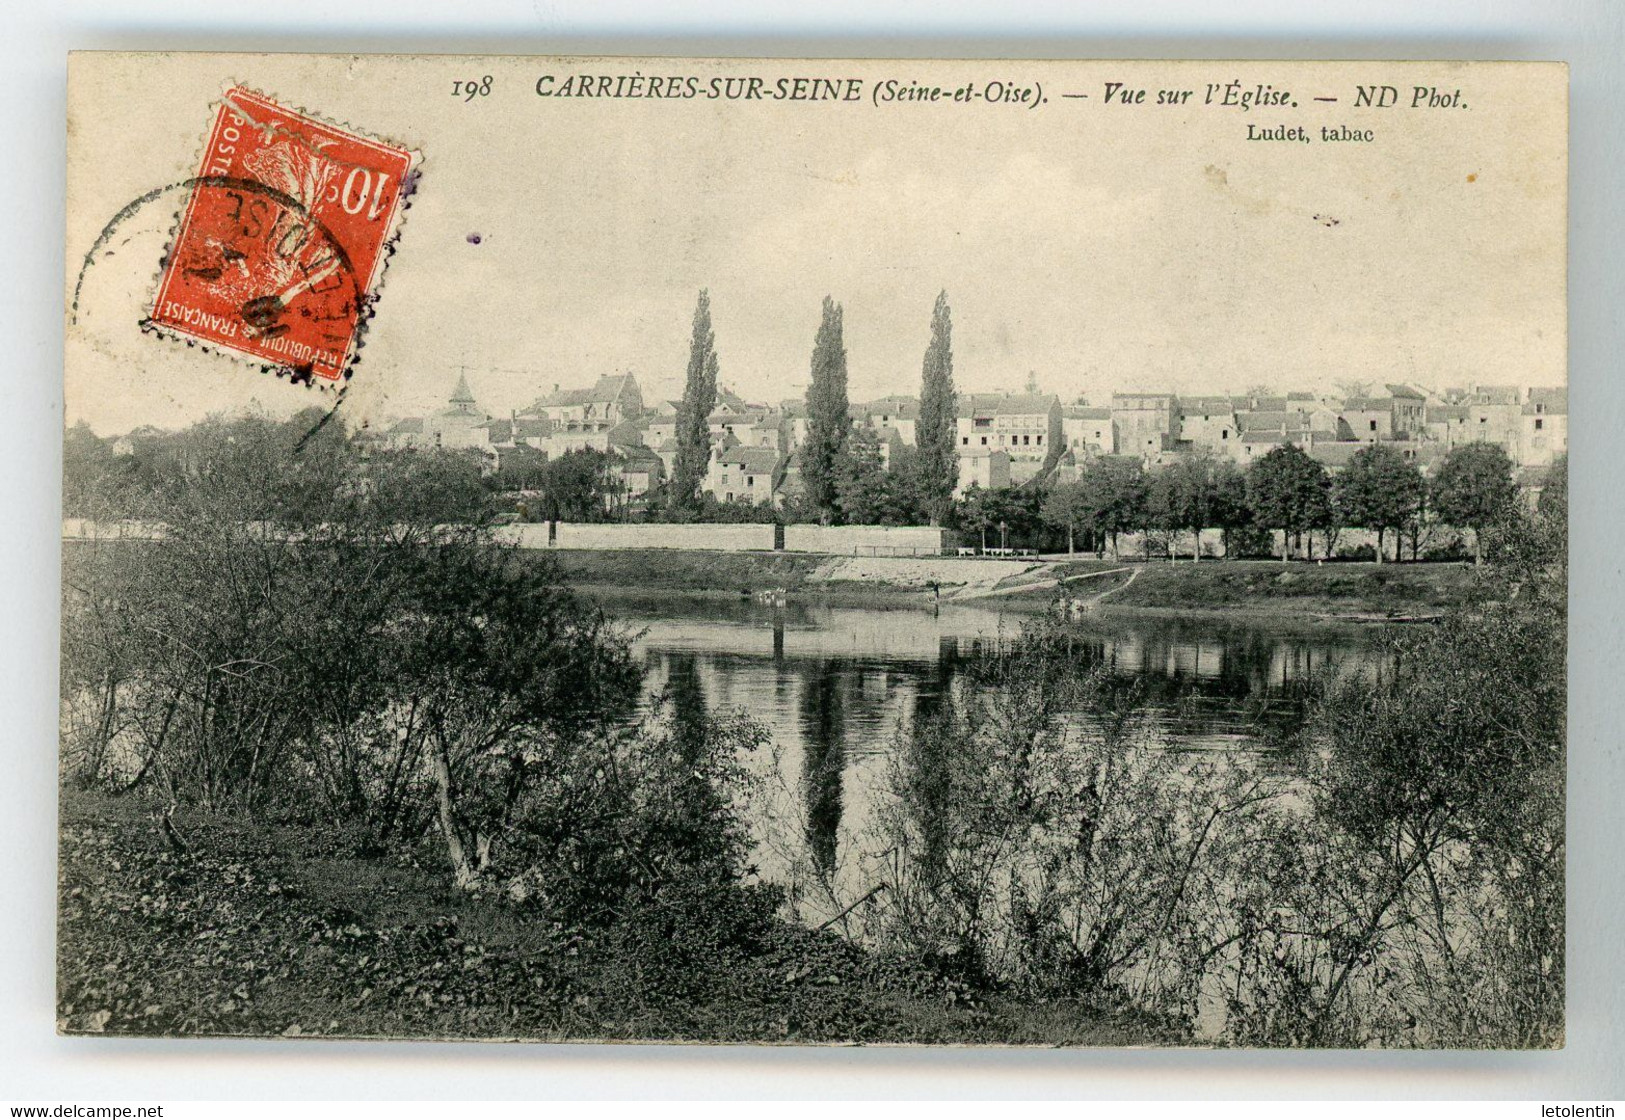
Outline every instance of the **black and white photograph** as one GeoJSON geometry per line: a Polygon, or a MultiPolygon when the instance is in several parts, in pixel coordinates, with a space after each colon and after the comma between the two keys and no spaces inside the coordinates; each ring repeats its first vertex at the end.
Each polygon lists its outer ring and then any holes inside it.
{"type": "Polygon", "coordinates": [[[1231,1049],[1558,1050],[1566,1044],[1568,685],[1568,69],[1561,63],[857,60],[84,52],[68,62],[56,1028],[62,1035],[476,1041],[1231,1049]]]}

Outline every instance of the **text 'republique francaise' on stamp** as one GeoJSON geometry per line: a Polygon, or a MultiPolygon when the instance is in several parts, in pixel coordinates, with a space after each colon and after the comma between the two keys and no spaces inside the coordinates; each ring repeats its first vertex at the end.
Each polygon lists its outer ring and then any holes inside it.
{"type": "Polygon", "coordinates": [[[162,266],[151,311],[142,328],[247,357],[303,383],[335,384],[349,376],[415,181],[418,154],[282,106],[240,86],[225,94],[209,133],[201,162],[162,266]]]}

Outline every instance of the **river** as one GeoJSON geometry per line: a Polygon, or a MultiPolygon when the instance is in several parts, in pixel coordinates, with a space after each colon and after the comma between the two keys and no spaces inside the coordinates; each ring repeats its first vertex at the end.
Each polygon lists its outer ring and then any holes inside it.
{"type": "MultiPolygon", "coordinates": [[[[763,874],[779,880],[815,873],[833,886],[832,898],[852,898],[861,891],[854,854],[869,851],[876,799],[884,790],[887,760],[897,736],[917,710],[947,689],[980,647],[1014,639],[1033,615],[978,606],[855,608],[742,600],[616,597],[605,606],[638,633],[634,649],[645,665],[649,703],[687,696],[714,710],[744,711],[765,726],[773,740],[756,767],[769,792],[753,808],[763,874]]],[[[1290,718],[1296,689],[1311,674],[1376,673],[1384,662],[1381,627],[1232,621],[1212,615],[1187,618],[1103,613],[1076,623],[1080,659],[1142,684],[1153,731],[1170,749],[1190,751],[1252,751],[1264,749],[1270,727],[1290,718]]]]}

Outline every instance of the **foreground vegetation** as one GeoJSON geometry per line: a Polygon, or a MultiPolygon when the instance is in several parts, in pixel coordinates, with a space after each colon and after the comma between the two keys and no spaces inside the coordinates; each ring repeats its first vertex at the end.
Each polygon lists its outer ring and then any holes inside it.
{"type": "Polygon", "coordinates": [[[164,839],[162,801],[69,788],[62,799],[58,1029],[80,1033],[571,1040],[692,1040],[750,1042],[970,1042],[1063,1045],[1126,1045],[1180,1037],[1173,1028],[1073,999],[1034,1001],[992,994],[966,1000],[956,985],[903,959],[861,950],[832,932],[815,933],[778,916],[764,889],[706,895],[704,906],[729,905],[724,914],[699,914],[700,898],[674,899],[669,910],[641,913],[616,930],[555,920],[545,912],[455,888],[432,847],[379,854],[356,829],[311,819],[267,822],[239,814],[177,811],[172,822],[187,847],[178,850],[164,839]]]}
{"type": "Polygon", "coordinates": [[[821,884],[834,919],[809,920],[806,894],[763,879],[746,822],[763,789],[748,761],[770,745],[749,714],[710,710],[678,679],[648,699],[624,629],[567,588],[553,564],[444,523],[457,480],[410,459],[358,464],[343,438],[250,420],[223,426],[153,487],[168,534],[136,550],[90,546],[71,553],[64,582],[62,878],[58,1009],[64,1031],[504,1037],[1110,1043],[1197,1040],[1247,1045],[1552,1046],[1563,1033],[1564,522],[1505,514],[1487,575],[1442,622],[1396,639],[1383,675],[1316,682],[1268,754],[1188,758],[1150,735],[1138,692],[1081,663],[1067,625],[1049,621],[972,660],[966,673],[898,728],[876,814],[885,844],[863,855],[867,894],[843,898],[829,877],[830,859],[802,842],[797,884],[821,884]]]}

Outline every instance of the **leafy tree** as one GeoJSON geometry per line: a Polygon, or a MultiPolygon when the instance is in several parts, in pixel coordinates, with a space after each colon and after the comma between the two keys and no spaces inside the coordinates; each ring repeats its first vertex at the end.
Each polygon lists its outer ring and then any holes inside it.
{"type": "Polygon", "coordinates": [[[854,429],[835,465],[836,502],[842,522],[852,524],[882,524],[891,512],[893,494],[887,473],[882,464],[879,444],[875,434],[865,429],[854,429]]]}
{"type": "Polygon", "coordinates": [[[1056,484],[1050,488],[1044,498],[1040,514],[1046,523],[1059,530],[1064,528],[1067,538],[1067,549],[1069,556],[1075,552],[1075,536],[1077,529],[1088,526],[1090,510],[1083,485],[1078,482],[1056,484]]]}
{"type": "Polygon", "coordinates": [[[582,605],[558,585],[550,568],[527,563],[515,552],[482,544],[473,548],[432,550],[417,567],[404,619],[396,624],[402,635],[397,709],[408,714],[399,730],[421,738],[433,789],[434,812],[457,885],[471,888],[488,870],[522,871],[501,844],[518,846],[539,823],[526,811],[528,799],[546,795],[537,788],[558,773],[566,756],[608,738],[614,718],[628,713],[640,678],[623,639],[599,611],[582,605]]]}
{"type": "Polygon", "coordinates": [[[945,290],[938,295],[932,314],[931,339],[924,355],[920,412],[917,440],[919,450],[918,475],[922,506],[932,525],[940,524],[947,514],[957,480],[957,413],[951,342],[951,314],[945,290]]]}
{"type": "Polygon", "coordinates": [[[978,534],[982,551],[987,549],[987,531],[998,524],[994,496],[996,492],[982,487],[974,481],[963,493],[954,508],[954,515],[958,528],[965,532],[978,534]]]}
{"type": "Polygon", "coordinates": [[[544,452],[525,444],[518,444],[512,448],[503,450],[500,457],[498,469],[486,478],[487,487],[498,493],[539,489],[547,459],[544,452]]]}
{"type": "Polygon", "coordinates": [[[691,508],[696,504],[700,487],[708,468],[711,455],[709,417],[716,404],[718,364],[711,321],[708,291],[701,289],[693,318],[689,361],[683,397],[679,407],[676,430],[677,447],[672,480],[667,492],[668,503],[680,508],[691,508]]]}
{"type": "Polygon", "coordinates": [[[999,532],[999,547],[1033,546],[1041,538],[1044,522],[1041,516],[1042,493],[1033,487],[1008,487],[996,489],[985,489],[974,483],[962,495],[954,508],[954,520],[961,531],[978,533],[984,550],[989,546],[989,533],[999,532]]]}
{"type": "Polygon", "coordinates": [[[880,445],[875,434],[865,429],[854,429],[836,464],[836,483],[837,503],[842,521],[848,524],[903,525],[915,522],[919,505],[916,488],[918,461],[903,449],[897,454],[890,470],[883,466],[880,445]]]}
{"type": "Polygon", "coordinates": [[[1115,560],[1118,553],[1117,538],[1119,533],[1141,527],[1144,523],[1146,484],[1143,466],[1138,459],[1125,456],[1103,456],[1092,461],[1080,477],[1081,499],[1085,519],[1094,533],[1098,553],[1102,541],[1109,541],[1111,554],[1115,560]]]}
{"type": "Polygon", "coordinates": [[[1418,516],[1425,492],[1425,484],[1419,470],[1396,450],[1383,444],[1373,444],[1358,450],[1333,484],[1333,502],[1338,519],[1343,525],[1374,530],[1377,534],[1376,561],[1383,563],[1386,531],[1392,529],[1397,533],[1418,516]]]}
{"type": "Polygon", "coordinates": [[[1038,547],[1042,543],[1044,524],[1041,514],[1043,492],[1035,486],[1013,486],[992,491],[992,511],[996,516],[995,525],[1002,526],[1003,536],[1001,543],[1013,547],[1038,547]]]}
{"type": "Polygon", "coordinates": [[[1446,456],[1433,481],[1432,491],[1433,507],[1444,522],[1458,528],[1471,528],[1474,533],[1475,563],[1483,563],[1483,535],[1504,521],[1512,512],[1517,495],[1511,460],[1500,446],[1484,442],[1473,442],[1454,449],[1446,456]]]}
{"type": "Polygon", "coordinates": [[[1549,1046],[1562,1040],[1565,961],[1563,918],[1566,550],[1561,528],[1546,519],[1511,516],[1494,562],[1507,565],[1502,579],[1481,585],[1495,607],[1464,610],[1395,640],[1380,677],[1354,676],[1326,682],[1324,694],[1310,698],[1301,767],[1294,774],[1313,817],[1283,816],[1274,835],[1248,847],[1245,898],[1227,904],[1252,918],[1239,930],[1242,967],[1220,984],[1250,989],[1237,1004],[1240,1043],[1549,1046]],[[1520,587],[1514,598],[1500,592],[1508,583],[1520,587]]]}
{"type": "Polygon", "coordinates": [[[545,465],[541,480],[543,520],[603,521],[622,489],[609,454],[592,449],[580,449],[563,454],[545,465]]]}
{"type": "Polygon", "coordinates": [[[809,501],[822,512],[820,518],[827,523],[837,513],[836,466],[851,433],[851,421],[847,391],[847,357],[843,341],[842,308],[826,295],[811,359],[811,382],[807,391],[808,419],[807,441],[802,450],[802,473],[809,501]]]}
{"type": "MultiPolygon", "coordinates": [[[[927,466],[918,446],[896,445],[891,452],[889,472],[896,523],[900,525],[915,525],[932,520],[928,492],[927,466]]],[[[950,501],[933,524],[945,524],[952,510],[951,494],[950,501]]]]}
{"type": "Polygon", "coordinates": [[[1566,526],[1568,519],[1568,463],[1566,454],[1558,457],[1548,469],[1539,499],[1538,512],[1558,524],[1566,526]]]}
{"type": "MultiPolygon", "coordinates": [[[[478,459],[465,451],[425,450],[389,453],[372,457],[361,476],[365,482],[365,499],[371,517],[411,523],[485,525],[493,509],[491,494],[481,475],[478,459]]],[[[545,486],[545,475],[537,478],[545,486]]]]}
{"type": "Polygon", "coordinates": [[[1162,467],[1156,474],[1151,491],[1164,528],[1174,533],[1188,530],[1194,536],[1192,557],[1200,561],[1200,535],[1203,530],[1217,524],[1220,518],[1221,504],[1218,491],[1219,479],[1219,464],[1210,453],[1196,452],[1180,457],[1162,467]]]}
{"type": "Polygon", "coordinates": [[[1257,522],[1263,527],[1283,531],[1282,562],[1289,560],[1291,538],[1314,529],[1328,521],[1330,512],[1330,481],[1323,466],[1294,445],[1286,444],[1275,448],[1250,466],[1247,479],[1248,501],[1257,522]]]}
{"type": "Polygon", "coordinates": [[[1213,507],[1212,512],[1213,525],[1222,531],[1224,555],[1228,558],[1232,556],[1232,533],[1249,528],[1253,524],[1252,511],[1247,501],[1246,474],[1233,462],[1227,459],[1215,461],[1212,482],[1213,507]]]}
{"type": "Polygon", "coordinates": [[[1142,554],[1149,560],[1154,547],[1160,553],[1165,553],[1171,561],[1174,554],[1174,540],[1180,528],[1179,496],[1175,491],[1176,484],[1169,466],[1165,465],[1147,473],[1141,512],[1142,554]]]}
{"type": "Polygon", "coordinates": [[[111,511],[109,478],[114,468],[114,455],[109,443],[94,434],[87,424],[82,421],[65,432],[63,448],[63,514],[72,517],[90,517],[107,516],[111,511]]]}

